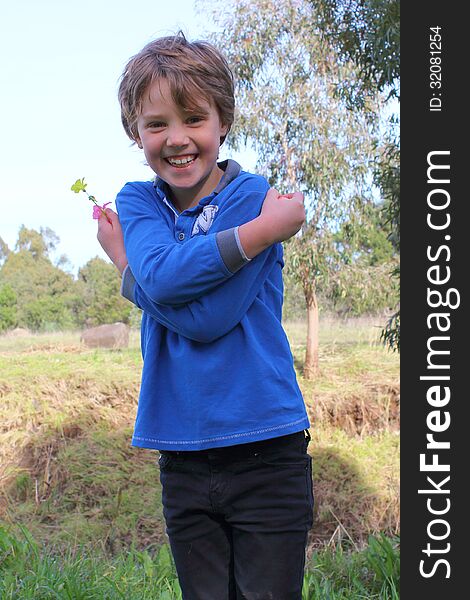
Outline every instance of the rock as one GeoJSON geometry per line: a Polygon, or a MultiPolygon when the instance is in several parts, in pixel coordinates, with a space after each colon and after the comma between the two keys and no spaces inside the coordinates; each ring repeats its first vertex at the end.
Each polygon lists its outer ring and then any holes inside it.
{"type": "Polygon", "coordinates": [[[106,324],[84,330],[81,335],[80,341],[88,347],[121,348],[128,347],[129,341],[129,327],[123,323],[118,322],[113,324],[106,324]]]}

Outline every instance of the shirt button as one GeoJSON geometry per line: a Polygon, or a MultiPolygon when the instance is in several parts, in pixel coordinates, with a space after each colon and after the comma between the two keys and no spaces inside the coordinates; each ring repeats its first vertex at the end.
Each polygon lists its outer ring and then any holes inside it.
{"type": "Polygon", "coordinates": [[[181,241],[183,241],[185,237],[185,234],[182,232],[181,231],[178,235],[178,239],[181,241]]]}

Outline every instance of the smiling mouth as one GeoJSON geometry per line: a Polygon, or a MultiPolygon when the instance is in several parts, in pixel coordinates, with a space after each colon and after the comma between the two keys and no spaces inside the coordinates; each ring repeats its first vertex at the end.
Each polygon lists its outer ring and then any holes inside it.
{"type": "Polygon", "coordinates": [[[171,157],[166,157],[165,159],[170,165],[174,167],[181,168],[185,167],[192,163],[196,160],[197,156],[196,154],[190,154],[192,155],[187,155],[171,157]]]}

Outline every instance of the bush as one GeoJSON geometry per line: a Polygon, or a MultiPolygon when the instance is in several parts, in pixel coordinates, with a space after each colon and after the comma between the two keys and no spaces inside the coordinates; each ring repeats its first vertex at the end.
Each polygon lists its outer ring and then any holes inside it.
{"type": "Polygon", "coordinates": [[[18,323],[17,304],[17,298],[16,294],[11,286],[7,284],[5,284],[0,287],[0,332],[2,332],[15,327],[18,323]]]}

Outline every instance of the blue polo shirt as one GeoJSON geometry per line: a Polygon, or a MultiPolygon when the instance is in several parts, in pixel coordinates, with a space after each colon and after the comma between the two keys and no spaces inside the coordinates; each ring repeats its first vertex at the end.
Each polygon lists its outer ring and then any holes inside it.
{"type": "Polygon", "coordinates": [[[252,442],[289,434],[310,427],[301,393],[297,383],[289,344],[281,323],[283,292],[282,272],[283,260],[281,244],[275,244],[251,260],[246,259],[238,239],[238,227],[259,215],[269,185],[264,178],[243,171],[233,160],[218,165],[226,172],[217,188],[194,207],[179,213],[172,204],[164,181],[127,183],[118,195],[116,201],[129,264],[123,275],[122,293],[143,311],[141,335],[143,369],[137,414],[132,445],[163,450],[198,450],[252,442]]]}

